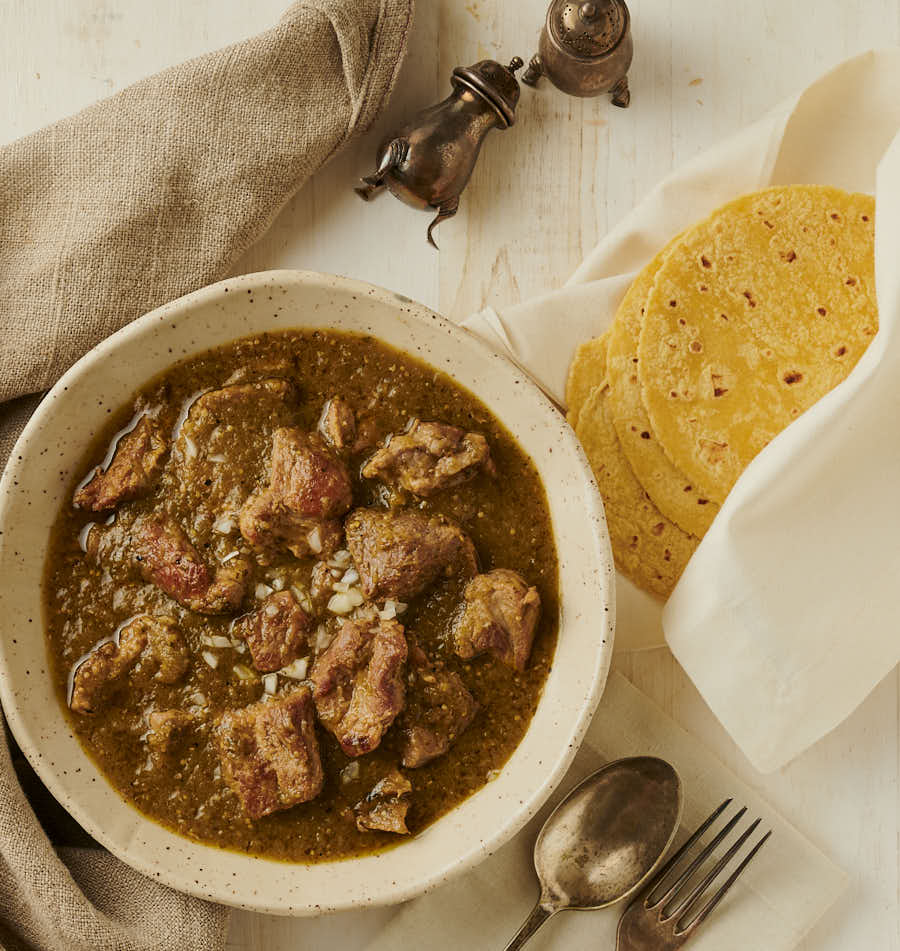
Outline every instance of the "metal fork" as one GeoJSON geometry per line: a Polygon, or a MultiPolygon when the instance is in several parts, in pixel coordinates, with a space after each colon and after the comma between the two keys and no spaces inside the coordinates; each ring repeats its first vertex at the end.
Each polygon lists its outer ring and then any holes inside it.
{"type": "Polygon", "coordinates": [[[707,890],[738,854],[762,822],[757,818],[716,861],[695,886],[688,887],[704,864],[735,828],[747,811],[746,806],[740,809],[665,890],[660,890],[675,873],[680,862],[729,806],[733,799],[727,799],[714,811],[662,867],[627,908],[620,921],[617,933],[617,951],[676,951],[688,941],[721,901],[737,879],[771,835],[771,830],[764,833],[755,843],[714,894],[701,904],[707,890]]]}

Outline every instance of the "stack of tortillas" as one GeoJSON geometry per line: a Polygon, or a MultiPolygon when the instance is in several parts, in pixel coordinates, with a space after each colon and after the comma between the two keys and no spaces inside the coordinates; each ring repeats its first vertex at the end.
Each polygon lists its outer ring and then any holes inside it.
{"type": "Polygon", "coordinates": [[[566,393],[570,420],[584,446],[603,495],[617,568],[642,588],[666,598],[741,472],[769,441],[849,374],[878,329],[874,268],[874,198],[821,186],[784,186],[751,193],[729,203],[670,242],[640,273],[622,301],[609,332],[580,346],[571,366],[566,393]]]}

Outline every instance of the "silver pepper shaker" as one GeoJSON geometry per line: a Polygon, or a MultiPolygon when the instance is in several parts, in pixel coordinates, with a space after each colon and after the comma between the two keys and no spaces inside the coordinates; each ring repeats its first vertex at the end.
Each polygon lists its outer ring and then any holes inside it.
{"type": "Polygon", "coordinates": [[[630,101],[627,73],[632,61],[633,47],[630,29],[630,15],[624,0],[590,0],[586,2],[572,2],[568,0],[553,0],[549,8],[537,51],[521,81],[534,87],[544,75],[563,93],[587,98],[610,92],[614,106],[627,107],[630,101]]]}
{"type": "Polygon", "coordinates": [[[515,57],[507,67],[493,60],[484,60],[467,67],[456,67],[451,78],[453,92],[443,101],[418,113],[386,139],[379,147],[376,159],[377,169],[374,175],[363,178],[355,191],[367,201],[386,188],[396,197],[415,208],[436,208],[437,214],[427,230],[428,242],[436,248],[433,233],[436,226],[457,213],[460,196],[470,179],[486,135],[494,129],[506,130],[515,123],[520,87],[514,73],[524,65],[522,58],[515,57]]]}

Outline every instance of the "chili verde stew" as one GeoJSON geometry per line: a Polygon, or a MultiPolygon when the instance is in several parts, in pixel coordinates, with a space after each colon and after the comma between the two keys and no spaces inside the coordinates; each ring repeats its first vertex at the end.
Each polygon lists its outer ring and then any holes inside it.
{"type": "Polygon", "coordinates": [[[46,628],[58,691],[80,741],[119,793],[154,820],[202,842],[297,863],[368,854],[420,831],[494,777],[521,740],[537,705],[556,645],[558,612],[557,560],[545,493],[534,465],[485,405],[445,374],[370,337],[326,331],[292,331],[247,338],[178,363],[143,388],[86,450],[82,478],[56,520],[47,555],[44,590],[46,628]]]}

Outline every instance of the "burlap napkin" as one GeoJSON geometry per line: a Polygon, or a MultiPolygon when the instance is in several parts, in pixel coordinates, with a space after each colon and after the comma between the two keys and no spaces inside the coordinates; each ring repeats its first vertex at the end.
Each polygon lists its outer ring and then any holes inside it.
{"type": "MultiPolygon", "coordinates": [[[[277,26],[252,39],[168,70],[0,151],[0,464],[4,461],[42,392],[94,344],[150,309],[224,276],[234,260],[267,229],[278,212],[313,172],[374,119],[392,89],[405,48],[413,0],[304,0],[292,6],[277,26]]],[[[0,949],[54,951],[200,951],[223,946],[228,914],[219,908],[175,893],[141,877],[101,850],[53,849],[18,782],[0,724],[0,949]]]]}

